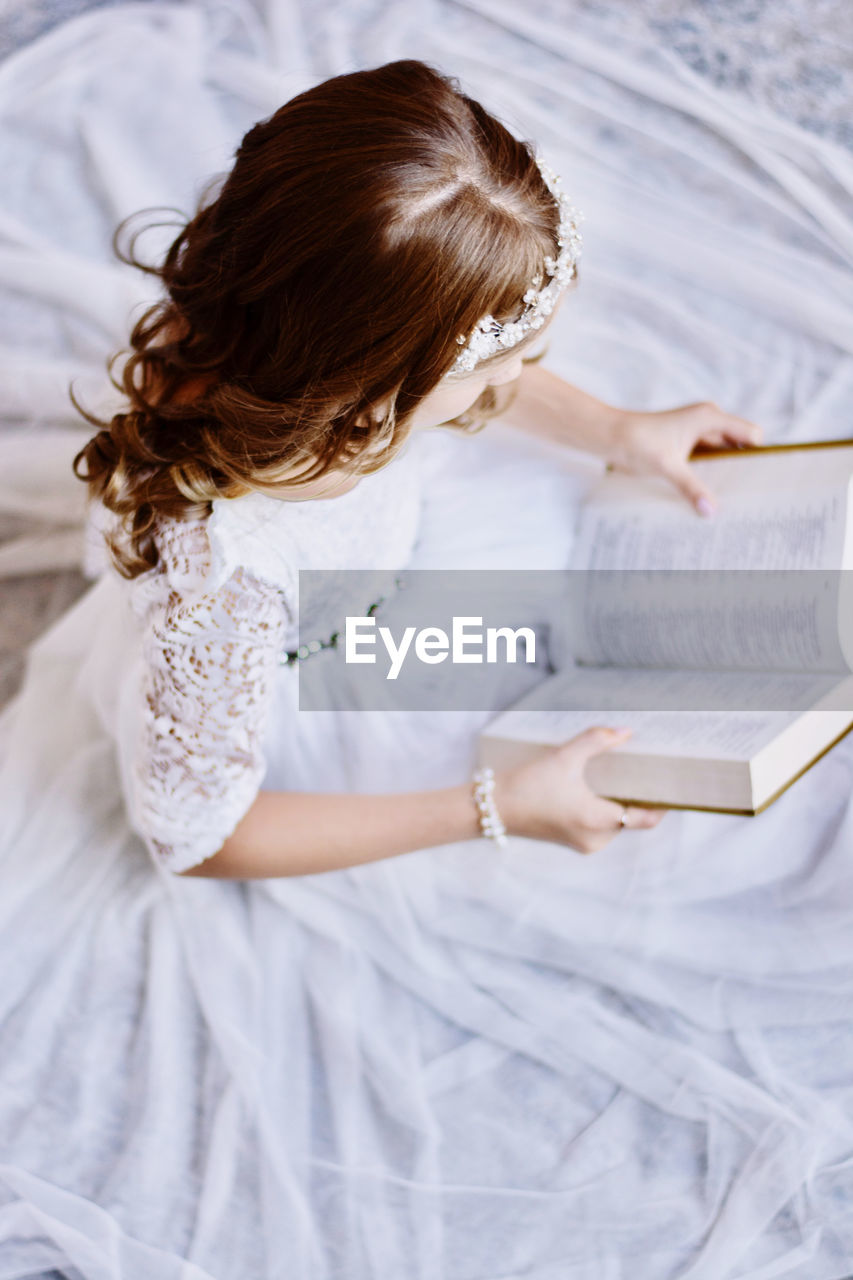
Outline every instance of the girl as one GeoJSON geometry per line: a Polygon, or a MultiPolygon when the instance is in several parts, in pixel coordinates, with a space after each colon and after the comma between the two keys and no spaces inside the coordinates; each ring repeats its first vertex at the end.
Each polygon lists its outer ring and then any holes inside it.
{"type": "MultiPolygon", "coordinates": [[[[623,414],[538,369],[521,369],[567,287],[576,281],[580,241],[575,213],[556,181],[498,121],[425,64],[402,62],[334,79],[297,97],[247,133],[223,188],[180,233],[158,272],[168,296],[136,324],[122,382],[130,407],[104,426],[76,459],[93,495],[121,520],[109,540],[141,619],[140,714],[124,769],[134,822],[155,856],[174,871],[242,879],[320,872],[477,837],[480,827],[470,781],[402,795],[305,794],[281,764],[282,787],[260,784],[277,771],[265,754],[265,733],[278,682],[293,690],[297,671],[277,665],[295,642],[295,571],[301,567],[367,568],[388,559],[406,565],[417,536],[419,479],[426,449],[406,451],[415,431],[472,420],[492,389],[519,380],[515,412],[522,427],[588,449],[628,468],[667,474],[706,515],[711,503],[685,463],[694,443],[755,440],[754,426],[705,404],[661,415],[623,414]]],[[[602,727],[572,741],[546,761],[499,775],[486,805],[498,829],[591,852],[625,827],[652,827],[663,812],[622,807],[594,796],[582,779],[585,759],[625,738],[602,727]]],[[[305,789],[331,791],[328,764],[319,761],[305,789]]],[[[271,719],[292,726],[300,713],[278,705],[271,719]]]]}
{"type": "Polygon", "coordinates": [[[782,1249],[821,1279],[843,1274],[830,1243],[805,1238],[815,1217],[841,1227],[850,1133],[841,1105],[850,1014],[841,966],[849,930],[820,931],[844,897],[845,757],[840,748],[756,823],[702,815],[622,811],[584,786],[583,762],[621,738],[599,726],[537,764],[472,786],[473,745],[486,713],[300,712],[297,671],[325,673],[340,600],[318,604],[307,657],[295,661],[298,570],[566,566],[579,483],[566,443],[633,471],[664,474],[701,513],[709,502],[686,462],[694,443],[757,439],[756,428],[705,403],[654,415],[614,410],[527,361],[577,275],[577,217],[551,174],[490,115],[426,65],[409,61],[331,80],[298,97],[247,134],[222,190],[202,206],[156,269],[166,297],[136,325],[122,379],[127,404],[83,449],[77,468],[92,490],[94,533],[112,553],[93,589],[32,649],[24,690],[2,722],[0,1104],[3,1275],[220,1280],[455,1280],[636,1275],[644,1280],[777,1273],[782,1249]],[[471,432],[509,382],[515,382],[512,424],[471,432]],[[599,849],[625,827],[636,828],[596,860],[566,853],[599,849]]]}

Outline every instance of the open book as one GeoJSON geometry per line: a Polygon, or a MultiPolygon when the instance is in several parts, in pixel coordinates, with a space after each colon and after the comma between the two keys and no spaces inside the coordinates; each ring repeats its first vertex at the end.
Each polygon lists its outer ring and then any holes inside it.
{"type": "Polygon", "coordinates": [[[853,727],[853,603],[847,570],[853,567],[853,441],[726,450],[698,455],[694,464],[717,499],[716,516],[699,518],[664,480],[607,472],[591,491],[581,513],[573,559],[571,602],[566,611],[568,664],[488,725],[480,739],[480,762],[497,769],[520,764],[596,724],[632,727],[633,733],[624,745],[590,759],[585,776],[596,793],[625,802],[753,814],[765,807],[853,727]]]}

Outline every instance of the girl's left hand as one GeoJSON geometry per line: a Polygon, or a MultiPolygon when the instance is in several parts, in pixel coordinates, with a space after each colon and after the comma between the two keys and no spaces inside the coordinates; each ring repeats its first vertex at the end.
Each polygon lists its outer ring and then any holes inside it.
{"type": "Polygon", "coordinates": [[[670,481],[701,515],[712,515],[715,508],[713,495],[698,478],[687,459],[695,446],[700,443],[713,447],[732,447],[761,444],[762,430],[754,423],[725,412],[712,402],[701,402],[659,412],[638,412],[619,410],[607,455],[609,464],[616,469],[639,475],[660,475],[670,481]]]}

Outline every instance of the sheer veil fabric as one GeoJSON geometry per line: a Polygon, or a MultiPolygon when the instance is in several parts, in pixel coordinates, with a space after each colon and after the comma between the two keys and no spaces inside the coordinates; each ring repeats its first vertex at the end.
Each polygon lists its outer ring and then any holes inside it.
{"type": "MultiPolygon", "coordinates": [[[[672,812],[655,831],[622,835],[594,858],[518,839],[502,854],[476,840],[324,875],[246,883],[178,878],[156,862],[128,824],[118,740],[127,731],[126,644],[116,584],[104,576],[33,648],[23,690],[0,718],[0,1280],[58,1274],[73,1280],[687,1280],[843,1280],[853,1271],[853,874],[853,744],[842,744],[758,819],[672,812]]],[[[762,423],[770,440],[849,436],[853,388],[853,166],[840,129],[825,134],[760,86],[712,84],[675,52],[671,26],[615,5],[482,3],[144,4],[100,8],[54,31],[0,66],[0,145],[5,159],[0,239],[0,512],[41,518],[45,533],[0,548],[0,572],[82,562],[82,499],[67,467],[84,434],[65,400],[69,378],[90,405],[110,403],[102,362],[126,340],[128,318],[151,295],[144,279],[111,261],[108,238],[123,215],[154,203],[188,209],[206,177],[225,168],[242,131],[298,89],[338,71],[413,55],[440,65],[541,148],[586,216],[582,284],[556,318],[549,363],[566,377],[614,403],[654,409],[706,398],[762,423]]],[[[421,442],[415,565],[564,565],[590,466],[496,425],[470,441],[440,433],[421,442]]],[[[440,786],[469,766],[476,718],[467,713],[299,720],[282,679],[267,749],[270,784],[314,789],[440,786]]],[[[752,35],[773,85],[790,80],[792,48],[759,23],[752,35]]]]}

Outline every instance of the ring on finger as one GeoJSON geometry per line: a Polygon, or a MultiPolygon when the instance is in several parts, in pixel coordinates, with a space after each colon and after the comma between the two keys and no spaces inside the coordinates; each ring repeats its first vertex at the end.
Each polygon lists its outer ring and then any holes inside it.
{"type": "Polygon", "coordinates": [[[624,830],[628,828],[628,823],[627,819],[628,815],[628,808],[623,805],[622,807],[622,811],[619,822],[620,829],[624,830]]]}

